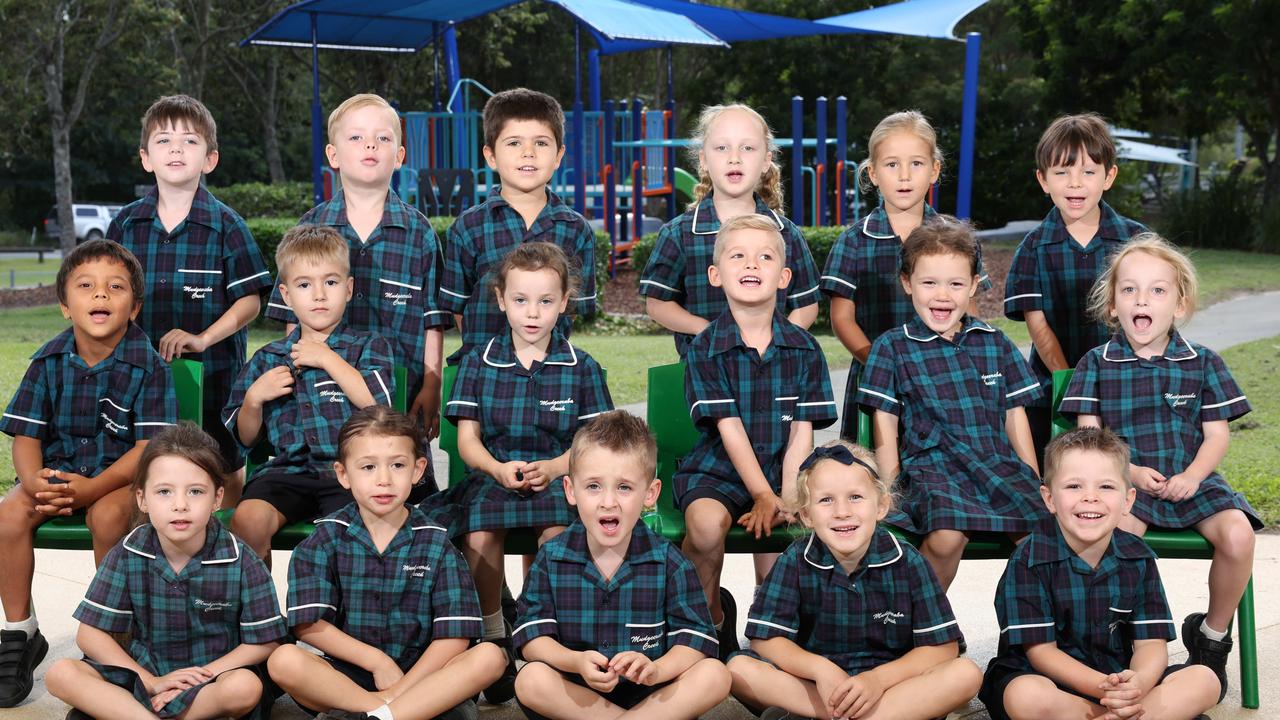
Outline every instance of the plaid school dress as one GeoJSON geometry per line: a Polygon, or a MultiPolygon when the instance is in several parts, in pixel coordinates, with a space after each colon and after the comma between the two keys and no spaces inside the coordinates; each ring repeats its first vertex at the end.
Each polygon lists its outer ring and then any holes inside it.
{"type": "MultiPolygon", "coordinates": [[[[708,195],[692,209],[672,220],[662,227],[640,281],[640,295],[658,300],[677,302],[692,314],[710,321],[726,311],[728,306],[723,290],[710,285],[706,270],[712,263],[715,240],[721,224],[716,214],[712,196],[708,195]]],[[[776,303],[784,314],[819,302],[818,272],[807,243],[798,226],[772,209],[757,195],[755,213],[774,219],[784,239],[787,265],[793,273],[788,287],[779,289],[776,303]]],[[[674,339],[680,358],[685,357],[694,336],[675,332],[674,339]]]]}
{"type": "Polygon", "coordinates": [[[439,307],[462,316],[462,346],[448,358],[449,365],[458,364],[471,350],[508,329],[506,317],[499,308],[492,286],[493,272],[512,249],[525,242],[548,242],[560,247],[571,263],[571,271],[578,275],[578,294],[571,298],[571,312],[562,316],[556,327],[568,338],[574,316],[588,316],[596,311],[595,236],[586,220],[548,189],[547,202],[531,226],[526,227],[523,217],[500,194],[500,188],[494,186],[484,202],[465,211],[454,222],[447,234],[446,255],[438,293],[439,307]]]}
{"type": "Polygon", "coordinates": [[[685,389],[692,419],[702,434],[692,451],[683,459],[673,478],[676,505],[684,511],[693,500],[711,493],[733,513],[748,511],[754,502],[731,461],[715,424],[720,418],[739,417],[753,445],[757,461],[775,493],[781,492],[781,470],[792,421],[808,421],[816,430],[833,424],[837,415],[825,359],[820,347],[808,332],[791,323],[775,309],[772,328],[774,339],[762,355],[745,343],[731,312],[727,309],[694,339],[686,359],[685,389]]]}
{"type": "MultiPolygon", "coordinates": [[[[1203,441],[1203,422],[1238,419],[1252,410],[1250,404],[1221,359],[1214,351],[1185,340],[1175,329],[1163,354],[1146,360],[1134,354],[1124,333],[1117,333],[1107,343],[1088,352],[1077,367],[1060,406],[1060,413],[1099,415],[1105,426],[1129,442],[1133,464],[1151,467],[1167,477],[1183,472],[1191,464],[1203,441]]],[[[1235,508],[1244,512],[1256,530],[1262,527],[1261,519],[1242,494],[1233,490],[1216,470],[1203,480],[1194,495],[1177,503],[1164,500],[1139,490],[1132,512],[1149,525],[1172,529],[1187,528],[1218,513],[1235,508]]]]}
{"type": "Polygon", "coordinates": [[[148,440],[177,421],[177,403],[170,368],[152,347],[148,338],[136,324],[130,323],[124,336],[109,357],[90,368],[77,353],[74,332],[70,327],[37,350],[0,422],[0,432],[13,436],[25,436],[40,439],[44,466],[94,478],[135,446],[138,441],[148,440]]]}
{"type": "MultiPolygon", "coordinates": [[[[424,372],[425,334],[428,329],[452,327],[452,313],[436,305],[437,274],[443,262],[436,236],[426,217],[403,201],[396,193],[388,191],[380,224],[363,243],[349,222],[343,193],[339,192],[331,199],[307,212],[299,222],[330,226],[339,231],[349,244],[350,273],[354,281],[354,291],[344,313],[344,322],[349,329],[367,332],[383,337],[390,343],[393,363],[406,369],[408,396],[411,402],[421,387],[424,372]]],[[[265,317],[285,323],[297,323],[297,318],[284,302],[277,283],[266,308],[265,317]]]]}
{"type": "Polygon", "coordinates": [[[519,604],[518,618],[512,637],[517,652],[537,637],[550,636],[572,651],[595,650],[609,657],[628,650],[641,653],[655,661],[676,646],[688,646],[710,657],[716,657],[718,644],[704,595],[693,566],[677,548],[640,522],[634,526],[625,559],[611,578],[606,580],[593,562],[587,544],[587,530],[577,520],[562,533],[542,546],[530,568],[519,604]]]}
{"type": "MultiPolygon", "coordinates": [[[[446,405],[446,416],[455,423],[463,419],[479,422],[483,446],[498,462],[546,460],[566,453],[579,426],[614,407],[599,364],[587,354],[571,345],[557,328],[551,334],[546,358],[525,369],[516,357],[510,331],[500,333],[467,355],[460,366],[452,395],[446,405]]],[[[477,531],[570,525],[575,518],[559,479],[553,479],[544,490],[523,496],[500,485],[495,479],[472,469],[463,487],[448,493],[456,498],[459,513],[454,530],[463,534],[477,531]]]]}
{"type": "MultiPolygon", "coordinates": [[[[1027,311],[1042,311],[1061,348],[1069,367],[1075,367],[1088,351],[1106,342],[1110,335],[1106,325],[1088,318],[1088,297],[1095,282],[1106,269],[1112,256],[1132,237],[1148,229],[1143,225],[1120,215],[1105,202],[1100,202],[1101,217],[1098,232],[1085,248],[1070,235],[1058,209],[1054,207],[1040,224],[1026,235],[1017,249],[1006,281],[1004,311],[1008,319],[1023,322],[1027,311]]],[[[1030,357],[1031,369],[1045,392],[1034,404],[1038,407],[1048,407],[1052,389],[1052,377],[1033,345],[1030,357]]]]}
{"type": "MultiPolygon", "coordinates": [[[[846,228],[833,246],[821,278],[821,290],[830,297],[842,297],[855,303],[855,322],[872,343],[885,332],[908,322],[916,316],[910,297],[903,290],[900,279],[902,241],[893,230],[882,200],[877,208],[867,215],[860,224],[846,228]]],[[[842,415],[841,437],[856,440],[858,403],[856,398],[857,378],[863,368],[855,357],[850,366],[842,415]]],[[[978,267],[979,291],[989,291],[991,283],[984,269],[979,245],[978,267]]],[[[923,220],[927,223],[938,214],[932,207],[925,203],[923,220]]]]}
{"type": "MultiPolygon", "coordinates": [[[[795,540],[779,558],[756,594],[746,621],[746,638],[753,639],[788,638],[806,651],[825,657],[852,675],[898,659],[916,647],[945,644],[963,638],[948,601],[929,564],[916,549],[900,541],[881,526],[876,528],[863,560],[852,574],[845,572],[822,541],[814,534],[795,540]]],[[[768,663],[750,649],[742,653],[768,663]]]]}
{"type": "Polygon", "coordinates": [[[882,335],[874,344],[858,389],[859,404],[901,417],[899,490],[904,495],[900,508],[890,512],[887,522],[919,535],[945,528],[968,531],[1025,532],[1047,514],[1039,494],[1040,479],[1012,450],[1005,431],[1006,410],[1029,403],[1041,390],[1018,350],[1004,334],[967,314],[952,342],[934,333],[919,317],[882,335]]]}
{"type": "MultiPolygon", "coordinates": [[[[153,675],[161,676],[178,669],[206,665],[229,653],[241,644],[267,644],[285,640],[286,630],[272,579],[261,559],[213,518],[209,519],[204,547],[178,572],[172,569],[160,546],[158,535],[151,524],[140,525],[110,551],[96,573],[73,618],[107,633],[130,633],[127,650],[131,658],[153,675]]],[[[128,690],[150,712],[152,700],[140,677],[132,670],[85,659],[108,682],[128,690]]],[[[205,683],[185,690],[161,709],[160,718],[175,717],[188,709],[198,693],[209,684],[205,683]]],[[[265,678],[265,667],[253,669],[265,678]]]]}
{"type": "Polygon", "coordinates": [[[405,672],[412,667],[435,639],[450,638],[477,639],[483,634],[480,608],[469,569],[460,552],[449,542],[448,533],[417,508],[410,506],[407,520],[383,551],[377,551],[355,502],[316,522],[316,530],[293,551],[288,573],[287,611],[289,628],[324,620],[352,638],[382,650],[405,672]]]}

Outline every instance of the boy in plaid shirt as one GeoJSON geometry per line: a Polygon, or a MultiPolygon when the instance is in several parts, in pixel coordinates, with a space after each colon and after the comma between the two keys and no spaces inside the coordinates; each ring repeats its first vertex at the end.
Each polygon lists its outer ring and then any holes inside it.
{"type": "Polygon", "coordinates": [[[409,418],[382,405],[359,409],[342,428],[335,468],[340,483],[350,490],[356,501],[317,522],[316,530],[293,553],[289,569],[288,622],[297,638],[320,651],[320,656],[294,645],[281,646],[269,659],[270,676],[303,707],[331,718],[397,720],[476,717],[471,697],[500,675],[506,663],[505,653],[492,643],[470,644],[480,635],[481,621],[475,591],[463,557],[449,542],[448,533],[416,506],[406,505],[411,487],[421,481],[427,465],[420,433],[409,418]]]}
{"type": "MultiPolygon", "coordinates": [[[[202,184],[203,177],[215,168],[219,159],[215,123],[207,108],[193,97],[178,95],[159,98],[143,115],[140,154],[143,168],[155,176],[156,185],[147,195],[122,209],[110,224],[106,236],[130,249],[143,265],[147,297],[137,321],[166,362],[180,356],[203,363],[203,427],[218,442],[227,468],[238,470],[245,463],[237,442],[221,423],[221,411],[230,394],[232,384],[246,361],[248,324],[258,315],[263,297],[273,284],[262,253],[242,218],[212,195],[202,184]]],[[[243,478],[237,473],[226,492],[229,507],[239,499],[243,478]]]]}
{"type": "Polygon", "coordinates": [[[511,249],[523,243],[538,241],[555,244],[571,259],[573,272],[579,279],[577,292],[570,302],[572,311],[562,317],[557,327],[568,338],[574,316],[589,316],[596,309],[595,236],[584,217],[564,203],[547,185],[564,155],[564,113],[556,100],[545,93],[518,88],[497,93],[487,101],[483,111],[484,155],[489,168],[496,171],[502,184],[490,190],[488,199],[461,214],[448,231],[445,264],[439,287],[439,306],[460,316],[463,345],[448,360],[456,365],[475,347],[507,329],[505,319],[490,289],[493,270],[511,249]]]}
{"type": "Polygon", "coordinates": [[[72,326],[38,349],[0,423],[0,431],[14,437],[12,454],[17,483],[0,503],[0,596],[6,620],[0,635],[0,707],[14,707],[32,691],[32,672],[49,648],[38,627],[30,595],[34,566],[34,532],[47,520],[83,510],[93,537],[95,559],[98,563],[129,529],[133,493],[128,489],[144,446],[159,432],[177,421],[177,407],[170,370],[132,319],[137,316],[143,301],[144,286],[141,265],[128,250],[105,239],[80,244],[64,258],[56,280],[60,307],[72,326]]]}
{"type": "Polygon", "coordinates": [[[354,410],[376,404],[391,406],[395,394],[390,343],[382,336],[350,328],[344,321],[344,313],[354,283],[349,273],[347,244],[336,230],[327,226],[300,225],[288,231],[276,251],[283,298],[301,322],[285,337],[260,348],[238,377],[223,415],[225,425],[246,450],[266,438],[275,454],[250,477],[232,521],[232,530],[269,564],[271,537],[284,525],[326,515],[350,503],[351,495],[334,477],[333,463],[337,458],[337,431],[354,410]]]}
{"type": "MultiPolygon", "coordinates": [[[[782,237],[771,216],[741,215],[724,222],[718,234],[708,281],[724,290],[729,307],[693,340],[686,356],[686,392],[693,420],[702,432],[697,444],[683,460],[673,479],[676,505],[685,513],[686,531],[683,550],[696,566],[718,630],[722,660],[737,647],[735,602],[719,581],[728,530],[736,522],[758,538],[787,520],[780,495],[791,493],[800,464],[812,448],[813,429],[831,425],[838,418],[824,355],[812,336],[780,313],[777,301],[778,289],[787,287],[791,278],[782,237]]],[[[775,555],[756,555],[757,580],[764,578],[775,555]]]]}
{"type": "Polygon", "coordinates": [[[726,698],[730,677],[716,658],[717,644],[695,570],[677,549],[639,521],[641,512],[657,500],[662,482],[655,478],[656,446],[643,421],[623,411],[610,411],[577,432],[570,451],[569,475],[563,479],[564,491],[578,511],[579,521],[540,548],[523,590],[514,641],[527,663],[516,678],[516,695],[521,708],[531,719],[593,720],[633,712],[650,717],[695,719],[726,698]]]}
{"type": "Polygon", "coordinates": [[[997,589],[995,606],[1001,630],[998,654],[989,664],[979,696],[994,720],[1014,720],[1068,717],[1129,717],[1189,719],[1216,705],[1224,689],[1211,669],[1198,665],[1168,665],[1167,643],[1177,635],[1159,576],[1155,555],[1141,539],[1116,528],[1133,506],[1136,491],[1130,482],[1129,447],[1108,429],[1081,428],[1059,435],[1045,450],[1045,483],[1039,490],[1056,523],[1038,529],[1014,551],[997,589]]]}

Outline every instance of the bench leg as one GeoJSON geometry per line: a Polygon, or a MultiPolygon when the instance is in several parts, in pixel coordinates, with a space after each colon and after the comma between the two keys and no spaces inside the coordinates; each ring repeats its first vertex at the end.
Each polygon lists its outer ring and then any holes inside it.
{"type": "Polygon", "coordinates": [[[1238,640],[1240,647],[1240,679],[1243,707],[1256,710],[1260,705],[1258,681],[1258,665],[1253,583],[1251,578],[1240,601],[1237,613],[1238,640]]]}

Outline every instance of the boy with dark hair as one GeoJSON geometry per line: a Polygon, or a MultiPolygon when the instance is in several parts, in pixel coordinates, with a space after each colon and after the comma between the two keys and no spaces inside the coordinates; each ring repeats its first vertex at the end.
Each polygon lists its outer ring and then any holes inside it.
{"type": "Polygon", "coordinates": [[[485,157],[488,166],[499,174],[500,186],[492,188],[486,200],[461,214],[449,229],[444,270],[439,287],[439,306],[461,316],[462,347],[448,359],[451,365],[459,362],[475,345],[483,343],[506,328],[506,320],[489,288],[492,270],[513,247],[525,242],[543,241],[558,245],[573,262],[573,272],[579,280],[578,294],[571,299],[570,310],[560,320],[559,329],[568,337],[574,315],[583,316],[595,313],[595,235],[586,221],[547,187],[564,154],[564,115],[557,101],[545,93],[519,88],[498,93],[489,99],[484,107],[485,157]]]}
{"type": "Polygon", "coordinates": [[[49,648],[38,627],[31,598],[35,530],[47,520],[82,510],[93,538],[95,562],[99,562],[129,529],[133,499],[130,487],[143,446],[161,430],[177,422],[177,405],[169,367],[151,346],[144,332],[133,322],[143,303],[143,273],[137,260],[126,248],[105,239],[76,246],[64,259],[56,280],[60,308],[72,326],[38,349],[0,423],[0,431],[13,436],[13,461],[17,484],[0,502],[0,595],[6,620],[0,635],[0,707],[14,707],[32,691],[33,671],[49,648]]]}
{"type": "Polygon", "coordinates": [[[1026,235],[1016,251],[1006,282],[1004,309],[1008,319],[1026,322],[1033,344],[1029,363],[1044,392],[1026,411],[1039,461],[1043,459],[1043,450],[1050,437],[1051,421],[1052,372],[1074,368],[1086,352],[1106,342],[1111,334],[1104,325],[1090,319],[1087,310],[1089,292],[1117,249],[1135,235],[1146,230],[1143,225],[1120,215],[1101,199],[1104,192],[1111,187],[1117,174],[1116,148],[1107,123],[1095,113],[1059,117],[1043,133],[1036,148],[1037,180],[1054,205],[1042,223],[1026,235]]]}
{"type": "MultiPolygon", "coordinates": [[[[166,362],[181,356],[203,363],[203,427],[218,442],[225,466],[234,472],[244,465],[237,443],[220,423],[220,413],[230,394],[231,386],[247,358],[247,326],[259,313],[263,296],[272,284],[262,253],[242,218],[203,187],[202,178],[216,167],[219,159],[215,121],[203,103],[184,94],[159,98],[143,115],[139,152],[143,168],[154,175],[156,186],[140,199],[122,209],[109,225],[107,237],[124,245],[140,260],[147,283],[146,300],[136,321],[166,362]]],[[[237,472],[227,490],[228,506],[236,504],[243,481],[237,472]]]]}

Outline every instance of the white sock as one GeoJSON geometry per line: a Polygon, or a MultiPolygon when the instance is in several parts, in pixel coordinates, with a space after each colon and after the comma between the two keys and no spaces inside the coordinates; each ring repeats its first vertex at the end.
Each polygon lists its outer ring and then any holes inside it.
{"type": "Polygon", "coordinates": [[[501,610],[494,613],[483,616],[483,639],[488,640],[503,639],[506,635],[504,620],[501,610]]]}
{"type": "Polygon", "coordinates": [[[15,622],[6,621],[4,624],[4,630],[9,631],[21,631],[25,633],[28,639],[34,636],[39,627],[33,610],[31,615],[27,619],[15,622]]]}
{"type": "Polygon", "coordinates": [[[1226,636],[1228,634],[1224,631],[1219,631],[1211,628],[1207,623],[1207,619],[1202,622],[1200,629],[1201,633],[1211,640],[1222,641],[1226,636]]]}
{"type": "Polygon", "coordinates": [[[366,713],[370,718],[379,718],[379,720],[395,720],[388,704],[383,704],[383,705],[373,710],[366,713]]]}

